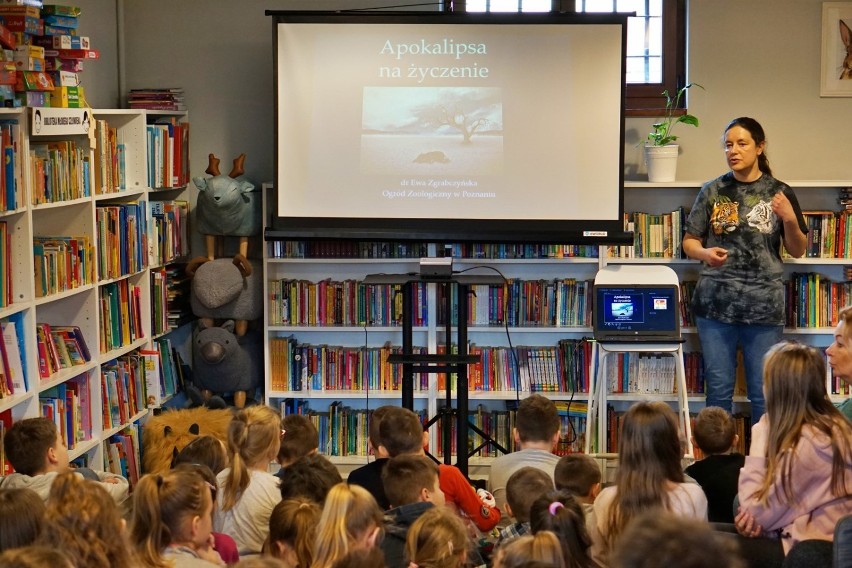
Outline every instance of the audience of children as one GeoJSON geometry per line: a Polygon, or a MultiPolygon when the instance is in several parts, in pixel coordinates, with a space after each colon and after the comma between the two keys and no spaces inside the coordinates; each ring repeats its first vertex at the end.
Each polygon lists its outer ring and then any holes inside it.
{"type": "Polygon", "coordinates": [[[553,479],[556,465],[559,459],[553,452],[559,439],[561,422],[554,402],[542,395],[534,394],[520,402],[516,414],[513,436],[515,444],[520,450],[495,458],[491,466],[487,486],[494,498],[499,509],[503,510],[506,500],[506,484],[509,478],[517,469],[527,466],[535,467],[545,472],[553,479]]]}
{"type": "Polygon", "coordinates": [[[738,438],[734,419],[727,411],[719,407],[705,407],[698,413],[693,430],[693,444],[703,452],[704,458],[687,467],[685,473],[697,481],[704,491],[708,504],[708,518],[709,522],[734,523],[734,500],[736,496],[739,473],[745,462],[745,456],[734,451],[738,438]]]}
{"type": "Polygon", "coordinates": [[[554,482],[556,490],[568,492],[579,502],[587,515],[592,512],[594,502],[601,489],[602,475],[600,467],[592,457],[586,454],[574,453],[560,457],[554,473],[554,482]]]}
{"type": "Polygon", "coordinates": [[[42,531],[37,543],[53,547],[63,551],[70,557],[74,566],[90,568],[128,568],[135,565],[126,533],[124,520],[121,516],[118,506],[105,488],[105,484],[86,479],[70,470],[54,475],[47,501],[42,531]]]}
{"type": "Polygon", "coordinates": [[[301,414],[288,414],[281,419],[281,441],[277,461],[281,468],[276,476],[283,477],[283,469],[302,458],[317,453],[319,444],[319,437],[317,429],[309,417],[301,414]]]}
{"type": "Polygon", "coordinates": [[[510,542],[503,542],[496,550],[492,564],[493,568],[518,568],[531,561],[540,562],[547,566],[558,568],[566,568],[561,545],[556,535],[549,531],[544,530],[534,534],[529,534],[517,537],[510,542]]]}
{"type": "Polygon", "coordinates": [[[205,465],[216,476],[229,465],[229,459],[227,446],[221,440],[214,436],[210,435],[197,436],[175,455],[172,461],[172,467],[184,463],[205,465]]]}
{"type": "Polygon", "coordinates": [[[347,479],[348,483],[361,486],[368,490],[374,497],[382,510],[386,510],[391,506],[385,494],[382,479],[382,471],[389,457],[380,441],[380,426],[383,415],[393,406],[382,406],[377,408],[370,413],[368,431],[368,444],[374,460],[350,472],[347,479]]]}
{"type": "Polygon", "coordinates": [[[315,502],[305,498],[289,498],[283,500],[276,505],[271,514],[268,539],[264,548],[265,554],[281,560],[286,568],[311,568],[313,561],[313,553],[316,537],[316,528],[322,513],[321,507],[315,502]]]}
{"type": "Polygon", "coordinates": [[[693,519],[689,519],[671,512],[652,509],[633,518],[624,529],[610,557],[610,568],[653,568],[666,567],[689,568],[746,568],[734,541],[724,538],[724,534],[713,531],[708,523],[693,519]]]}
{"type": "Polygon", "coordinates": [[[468,555],[470,543],[465,527],[460,518],[444,507],[432,507],[421,515],[410,527],[406,542],[406,555],[412,568],[459,568],[465,565],[468,555]]]}
{"type": "Polygon", "coordinates": [[[139,565],[151,568],[170,566],[184,568],[225,565],[215,547],[212,526],[214,503],[210,487],[200,473],[188,467],[180,467],[163,475],[149,474],[142,477],[134,490],[132,519],[130,527],[130,539],[134,547],[139,565]]]}
{"type": "Polygon", "coordinates": [[[19,488],[15,489],[0,489],[0,552],[10,549],[27,546],[36,541],[41,532],[44,520],[45,508],[44,500],[34,491],[27,488],[19,488]]]}
{"type": "MultiPolygon", "coordinates": [[[[52,484],[58,474],[70,469],[69,456],[65,441],[52,420],[42,417],[24,419],[13,423],[6,433],[3,441],[6,458],[16,472],[0,478],[0,488],[28,488],[34,490],[43,500],[47,500],[52,484]]],[[[85,468],[76,471],[77,475],[98,481],[117,504],[127,499],[129,486],[128,482],[124,477],[107,472],[98,472],[85,468]]]]}
{"type": "Polygon", "coordinates": [[[376,546],[382,533],[383,514],[371,494],[362,487],[340,483],[332,488],[328,495],[317,527],[312,566],[316,568],[331,568],[335,561],[344,556],[349,550],[359,548],[368,548],[376,546]]]}
{"type": "Polygon", "coordinates": [[[591,541],[586,525],[586,521],[582,506],[577,499],[567,492],[552,491],[548,494],[539,498],[530,507],[530,527],[534,535],[544,531],[549,531],[555,534],[560,543],[566,568],[595,568],[599,565],[591,559],[590,553],[591,541]]]}
{"type": "Polygon", "coordinates": [[[507,518],[514,518],[514,522],[500,530],[496,546],[500,546],[517,537],[530,533],[530,509],[534,501],[554,490],[554,482],[547,473],[535,467],[527,466],[516,470],[509,478],[506,484],[506,503],[504,510],[507,518]]]}
{"type": "Polygon", "coordinates": [[[229,425],[228,434],[228,446],[230,465],[217,476],[219,490],[214,524],[215,530],[232,536],[236,542],[241,557],[260,553],[269,531],[269,519],[273,509],[281,499],[279,479],[268,471],[269,465],[277,458],[281,435],[281,419],[274,410],[265,405],[247,407],[238,411],[229,425]]]}
{"type": "Polygon", "coordinates": [[[627,525],[633,518],[650,509],[665,509],[683,517],[706,520],[708,502],[700,485],[685,482],[681,462],[683,451],[678,430],[678,420],[673,410],[665,402],[638,402],[629,408],[623,417],[618,446],[619,463],[615,476],[615,485],[603,489],[595,500],[593,511],[587,522],[592,542],[592,558],[602,565],[607,565],[607,557],[627,525]]]}
{"type": "MultiPolygon", "coordinates": [[[[481,499],[459,469],[451,465],[439,464],[439,482],[447,505],[470,520],[479,531],[487,532],[494,528],[500,520],[500,510],[481,499]]],[[[428,434],[424,431],[418,416],[410,410],[399,407],[389,407],[381,420],[379,438],[381,446],[390,458],[400,455],[425,455],[424,448],[428,441],[428,434]]]]}
{"type": "Polygon", "coordinates": [[[306,498],[322,506],[328,493],[333,486],[343,481],[338,469],[326,457],[319,454],[312,454],[301,458],[282,469],[276,474],[281,478],[280,487],[282,499],[306,498]]]}
{"type": "Polygon", "coordinates": [[[71,559],[68,555],[52,546],[45,545],[33,545],[17,548],[7,550],[0,554],[0,566],[4,568],[78,568],[73,564],[71,559]]]}
{"type": "Polygon", "coordinates": [[[808,539],[832,540],[835,526],[839,519],[852,513],[852,425],[828,399],[825,382],[826,372],[823,356],[814,348],[791,342],[783,342],[774,346],[766,355],[764,367],[764,391],[766,399],[766,414],[752,427],[750,451],[739,477],[739,502],[741,510],[734,520],[740,533],[750,537],[765,536],[779,538],[785,554],[798,542],[808,539]]]}
{"type": "Polygon", "coordinates": [[[409,564],[404,556],[405,544],[409,528],[423,513],[434,506],[443,506],[445,502],[444,495],[440,488],[438,466],[427,457],[415,455],[402,455],[390,459],[385,466],[382,475],[386,494],[392,508],[387,511],[387,521],[384,528],[385,532],[381,547],[384,553],[386,565],[392,568],[404,568],[409,564]]]}

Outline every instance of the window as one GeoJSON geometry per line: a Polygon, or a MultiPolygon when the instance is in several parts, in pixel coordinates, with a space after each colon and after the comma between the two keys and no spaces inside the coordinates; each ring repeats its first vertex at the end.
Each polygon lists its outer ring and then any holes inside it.
{"type": "Polygon", "coordinates": [[[635,12],[636,16],[628,19],[626,75],[626,115],[631,116],[658,116],[665,105],[665,99],[661,94],[664,89],[673,94],[685,81],[685,0],[467,0],[464,9],[475,12],[541,12],[555,9],[582,12],[635,12]]]}

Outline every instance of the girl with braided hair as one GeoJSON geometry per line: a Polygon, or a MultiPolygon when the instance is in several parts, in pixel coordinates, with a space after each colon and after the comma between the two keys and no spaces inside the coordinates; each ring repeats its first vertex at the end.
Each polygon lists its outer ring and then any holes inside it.
{"type": "Polygon", "coordinates": [[[280,447],[281,419],[274,409],[263,405],[246,407],[237,412],[229,426],[228,435],[228,451],[231,465],[217,475],[219,490],[217,497],[218,507],[214,516],[215,531],[230,535],[236,541],[240,557],[260,554],[269,533],[269,521],[273,509],[281,500],[280,479],[269,473],[269,464],[275,461],[280,447]]]}

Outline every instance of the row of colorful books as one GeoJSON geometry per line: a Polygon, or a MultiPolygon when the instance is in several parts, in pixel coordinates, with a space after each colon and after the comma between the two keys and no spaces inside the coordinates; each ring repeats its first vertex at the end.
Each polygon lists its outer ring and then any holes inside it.
{"type": "Polygon", "coordinates": [[[73,450],[82,442],[90,440],[92,436],[92,423],[91,402],[89,398],[89,386],[88,375],[84,373],[80,375],[42,392],[39,396],[40,415],[50,419],[56,424],[57,429],[69,450],[73,450]]]}
{"type": "Polygon", "coordinates": [[[39,374],[41,378],[47,378],[64,369],[84,365],[92,359],[84,336],[81,329],[76,326],[67,326],[53,325],[46,323],[36,323],[36,333],[39,368],[39,374]]]}
{"type": "Polygon", "coordinates": [[[102,416],[104,429],[111,429],[129,423],[134,416],[147,408],[146,366],[143,357],[138,354],[130,354],[103,363],[100,367],[100,372],[102,396],[102,416]]]}
{"type": "Polygon", "coordinates": [[[153,188],[175,188],[185,186],[190,181],[189,148],[189,132],[190,126],[188,122],[181,122],[177,117],[165,117],[158,119],[158,123],[147,125],[148,185],[153,188]]]}
{"type": "MultiPolygon", "coordinates": [[[[403,298],[400,285],[368,284],[355,280],[336,281],[326,280],[315,282],[304,280],[282,279],[268,281],[268,297],[269,325],[320,326],[384,326],[401,325],[403,298]]],[[[427,300],[427,287],[422,283],[415,283],[416,288],[412,324],[416,326],[425,325],[428,311],[427,300]]]]}
{"type": "Polygon", "coordinates": [[[35,236],[33,246],[35,274],[35,297],[42,297],[77,288],[93,283],[93,266],[95,253],[94,248],[88,236],[35,236]]]}
{"type": "Polygon", "coordinates": [[[144,89],[130,89],[128,97],[128,106],[133,109],[165,110],[178,111],[186,110],[184,102],[185,97],[183,88],[146,88],[144,89]]]}
{"type": "Polygon", "coordinates": [[[46,143],[30,144],[30,159],[31,201],[33,205],[66,201],[91,196],[91,166],[87,149],[70,140],[46,143]]]}
{"type": "Polygon", "coordinates": [[[597,258],[599,250],[597,246],[589,245],[577,245],[563,244],[559,245],[543,244],[507,244],[485,243],[455,243],[451,244],[438,246],[438,256],[451,256],[457,258],[484,259],[541,259],[564,258],[597,258]]]}
{"type": "Polygon", "coordinates": [[[152,335],[160,335],[176,329],[193,319],[190,303],[190,291],[191,277],[185,274],[186,264],[174,264],[151,271],[152,325],[152,335]]]}
{"type": "Polygon", "coordinates": [[[669,213],[653,214],[642,212],[624,212],[623,217],[624,231],[633,233],[633,245],[607,246],[607,256],[611,258],[683,258],[682,250],[683,226],[688,213],[682,206],[669,213]]]}
{"type": "Polygon", "coordinates": [[[96,207],[96,231],[98,242],[98,276],[100,280],[112,279],[138,272],[145,268],[148,258],[146,218],[148,207],[145,201],[134,203],[96,207]]]}
{"type": "MultiPolygon", "coordinates": [[[[627,352],[607,353],[608,360],[606,378],[609,393],[666,394],[678,393],[678,385],[675,379],[677,359],[673,354],[627,352]]],[[[685,379],[688,394],[704,393],[704,375],[703,360],[701,352],[685,352],[683,356],[685,379]]]]}
{"type": "MultiPolygon", "coordinates": [[[[270,387],[276,391],[313,391],[336,390],[400,390],[402,379],[402,366],[387,363],[387,355],[402,353],[401,347],[388,345],[369,348],[298,344],[293,337],[269,338],[269,349],[271,360],[270,387]]],[[[428,375],[424,373],[414,373],[414,389],[423,390],[428,388],[428,375]]],[[[426,347],[415,347],[415,352],[426,353],[426,347]]]]}
{"type": "Polygon", "coordinates": [[[109,472],[124,476],[128,481],[131,488],[135,487],[141,475],[141,425],[137,422],[129,425],[103,442],[103,453],[104,459],[103,470],[109,472]]]}
{"type": "Polygon", "coordinates": [[[141,306],[142,289],[125,279],[115,282],[111,282],[99,287],[98,292],[99,299],[98,306],[100,329],[100,352],[105,353],[129,345],[145,336],[141,316],[142,311],[141,306]]]}
{"type": "Polygon", "coordinates": [[[119,192],[127,189],[126,154],[127,148],[124,143],[119,142],[118,130],[110,125],[108,121],[101,119],[95,119],[95,132],[96,144],[94,153],[95,195],[106,194],[119,192]]]}
{"type": "Polygon", "coordinates": [[[189,223],[189,203],[184,200],[170,200],[166,201],[153,201],[149,202],[150,218],[147,241],[149,266],[160,266],[179,259],[188,257],[190,244],[188,233],[189,223]]]}
{"type": "Polygon", "coordinates": [[[419,258],[429,256],[428,243],[416,242],[370,242],[346,240],[331,240],[327,241],[268,241],[268,258],[359,258],[368,259],[419,258]]]}
{"type": "Polygon", "coordinates": [[[173,347],[169,338],[163,337],[154,340],[154,350],[140,350],[139,354],[143,358],[146,375],[146,381],[147,403],[149,407],[159,407],[177,393],[184,389],[185,377],[184,363],[177,349],[173,347]]]}
{"type": "MultiPolygon", "coordinates": [[[[802,213],[808,226],[807,243],[804,257],[813,258],[852,258],[852,210],[845,209],[841,211],[808,211],[802,213]]],[[[791,256],[783,249],[782,254],[787,259],[791,256]]]]}
{"type": "Polygon", "coordinates": [[[2,327],[2,341],[0,341],[0,372],[0,398],[27,392],[28,379],[25,366],[23,363],[26,359],[26,344],[23,327],[23,317],[20,312],[3,319],[0,323],[2,327]]]}
{"type": "Polygon", "coordinates": [[[836,282],[818,273],[793,273],[789,280],[785,281],[786,326],[803,328],[822,327],[834,327],[837,323],[837,315],[840,309],[852,303],[852,282],[836,282]]]}
{"type": "MultiPolygon", "coordinates": [[[[591,326],[592,293],[593,282],[568,278],[547,280],[532,280],[510,279],[502,285],[475,285],[471,287],[472,294],[468,297],[468,326],[499,326],[508,325],[513,327],[542,326],[591,326]]],[[[457,294],[453,294],[451,304],[452,324],[456,324],[455,318],[458,300],[457,294]]],[[[437,305],[444,305],[446,289],[439,286],[437,293],[437,305]]],[[[444,325],[444,314],[442,310],[438,315],[438,325],[444,325]]]]}
{"type": "Polygon", "coordinates": [[[14,211],[24,204],[23,194],[24,188],[22,177],[23,173],[22,157],[19,149],[23,148],[23,138],[21,129],[17,119],[2,119],[0,123],[0,151],[3,157],[3,167],[0,167],[0,211],[14,211]]]}

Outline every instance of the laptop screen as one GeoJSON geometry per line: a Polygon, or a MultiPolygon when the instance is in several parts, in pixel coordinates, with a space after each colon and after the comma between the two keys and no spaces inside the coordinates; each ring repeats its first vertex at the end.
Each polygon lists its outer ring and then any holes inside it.
{"type": "Polygon", "coordinates": [[[680,338],[679,296],[677,285],[595,285],[594,321],[595,339],[620,336],[633,337],[643,336],[680,338]]]}

